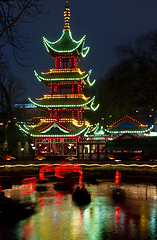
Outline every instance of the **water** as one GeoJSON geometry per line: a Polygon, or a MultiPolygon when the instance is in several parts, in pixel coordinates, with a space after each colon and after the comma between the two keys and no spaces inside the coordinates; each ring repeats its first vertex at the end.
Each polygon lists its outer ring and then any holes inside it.
{"type": "Polygon", "coordinates": [[[71,194],[55,191],[52,184],[48,184],[48,191],[41,193],[34,191],[34,185],[13,186],[13,190],[6,190],[6,195],[15,199],[20,197],[23,201],[29,200],[34,201],[38,201],[36,208],[36,213],[26,219],[19,221],[16,223],[2,222],[0,226],[0,240],[99,240],[128,239],[155,240],[157,235],[157,189],[155,185],[133,184],[135,185],[125,184],[120,187],[126,191],[126,201],[118,204],[113,201],[111,197],[111,190],[114,186],[114,183],[110,182],[105,182],[98,185],[86,185],[92,196],[92,202],[88,205],[83,207],[79,207],[72,201],[71,194]]]}

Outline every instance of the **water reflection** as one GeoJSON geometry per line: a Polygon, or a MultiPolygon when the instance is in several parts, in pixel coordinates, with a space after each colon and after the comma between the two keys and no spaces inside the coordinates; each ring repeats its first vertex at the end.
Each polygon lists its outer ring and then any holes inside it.
{"type": "Polygon", "coordinates": [[[125,184],[121,186],[126,191],[126,201],[123,203],[115,203],[111,197],[111,190],[114,186],[115,183],[107,182],[96,185],[91,185],[87,186],[92,196],[92,201],[89,205],[82,207],[76,206],[72,199],[71,194],[67,194],[55,191],[52,184],[48,184],[48,191],[43,193],[39,193],[35,191],[24,196],[23,186],[13,186],[13,190],[6,190],[6,194],[14,198],[20,197],[22,199],[29,197],[32,201],[39,201],[35,214],[11,227],[3,225],[3,231],[1,231],[0,240],[14,239],[17,240],[63,240],[93,240],[116,239],[147,239],[154,240],[157,233],[157,218],[156,185],[135,185],[125,184]]]}

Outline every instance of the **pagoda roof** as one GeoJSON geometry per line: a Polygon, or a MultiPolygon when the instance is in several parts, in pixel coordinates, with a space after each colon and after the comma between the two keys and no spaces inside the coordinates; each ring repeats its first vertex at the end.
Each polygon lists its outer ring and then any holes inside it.
{"type": "Polygon", "coordinates": [[[95,112],[95,108],[93,106],[95,98],[95,96],[92,97],[94,98],[79,98],[73,97],[65,98],[44,98],[36,99],[36,102],[32,101],[29,97],[29,101],[35,105],[36,107],[47,108],[61,108],[78,107],[86,107],[89,103],[90,105],[90,106],[95,112]]]}
{"type": "Polygon", "coordinates": [[[124,130],[125,132],[125,130],[130,131],[137,131],[141,130],[139,131],[145,130],[147,129],[147,125],[145,124],[143,124],[139,121],[127,115],[125,115],[125,116],[113,123],[108,126],[108,130],[109,129],[112,131],[120,131],[124,130]]]}
{"type": "Polygon", "coordinates": [[[70,29],[64,29],[62,33],[62,35],[59,40],[55,41],[56,42],[51,42],[44,37],[43,36],[43,41],[45,46],[47,50],[50,54],[53,57],[57,55],[62,55],[64,54],[69,55],[74,54],[78,56],[80,56],[84,58],[87,54],[90,48],[89,47],[85,47],[84,49],[85,40],[86,36],[84,35],[79,41],[75,41],[72,36],[70,29]]]}
{"type": "Polygon", "coordinates": [[[88,126],[82,125],[79,127],[75,125],[74,125],[70,122],[63,123],[59,123],[55,121],[51,121],[53,122],[44,122],[40,123],[33,127],[28,128],[28,126],[24,125],[19,125],[19,129],[25,133],[33,137],[73,137],[81,135],[84,132],[88,129],[88,126]]]}
{"type": "Polygon", "coordinates": [[[42,73],[43,76],[41,76],[35,71],[34,70],[35,75],[39,81],[44,83],[44,85],[47,81],[48,83],[52,81],[55,82],[61,82],[67,81],[65,82],[78,81],[83,81],[84,85],[85,84],[87,83],[90,87],[91,86],[95,83],[96,80],[94,80],[91,82],[89,78],[90,78],[92,71],[93,70],[88,70],[90,71],[86,74],[85,75],[83,71],[83,73],[78,71],[75,72],[73,71],[57,70],[59,71],[57,72],[53,70],[47,73],[42,73]]]}

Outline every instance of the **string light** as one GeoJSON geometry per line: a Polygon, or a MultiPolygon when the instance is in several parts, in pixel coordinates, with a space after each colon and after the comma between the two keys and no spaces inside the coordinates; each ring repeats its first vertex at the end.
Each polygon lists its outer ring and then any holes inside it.
{"type": "Polygon", "coordinates": [[[118,125],[116,124],[126,119],[130,119],[131,120],[135,123],[136,123],[142,127],[147,127],[147,125],[142,124],[142,123],[135,119],[127,115],[125,115],[125,116],[111,124],[111,125],[108,126],[110,127],[114,127],[114,125],[118,125]]]}
{"type": "MultiPolygon", "coordinates": [[[[59,73],[57,74],[65,73],[77,73],[81,75],[82,75],[86,72],[85,71],[81,71],[80,68],[65,68],[67,69],[59,68],[51,68],[49,72],[46,73],[42,72],[40,73],[45,75],[48,74],[59,73]]],[[[68,59],[71,59],[71,57],[68,57],[68,59]]]]}
{"type": "Polygon", "coordinates": [[[80,54],[83,58],[88,54],[90,47],[83,48],[85,41],[86,35],[84,35],[80,41],[75,41],[72,36],[70,29],[68,30],[63,30],[62,34],[59,40],[52,42],[48,41],[44,36],[43,38],[43,42],[45,46],[47,51],[50,53],[50,51],[53,51],[57,53],[62,53],[62,54],[66,53],[70,53],[75,51],[76,49],[78,53],[79,56],[80,54]],[[64,44],[66,41],[66,48],[64,49],[65,44],[64,44]],[[79,50],[79,49],[81,49],[80,53],[79,50]],[[82,47],[79,46],[83,45],[82,46],[82,47]]]}
{"type": "Polygon", "coordinates": [[[70,78],[67,76],[67,78],[58,78],[60,77],[56,78],[46,78],[42,77],[39,75],[38,74],[34,69],[34,73],[37,78],[40,82],[43,81],[52,81],[56,82],[61,81],[79,81],[84,80],[89,76],[90,72],[90,71],[85,75],[83,77],[75,78],[76,77],[70,78]]]}
{"type": "MultiPolygon", "coordinates": [[[[62,107],[60,108],[69,107],[82,107],[87,105],[91,103],[91,108],[95,111],[93,107],[92,106],[93,103],[95,99],[95,96],[92,96],[94,97],[85,103],[79,104],[74,104],[76,105],[72,104],[64,104],[64,105],[62,104],[58,105],[60,104],[56,105],[50,104],[49,105],[45,104],[40,104],[33,101],[29,98],[27,99],[36,106],[41,107],[51,108],[62,107]]],[[[98,108],[97,106],[96,108],[98,108]]]]}
{"type": "Polygon", "coordinates": [[[73,137],[78,136],[80,135],[88,129],[88,127],[84,127],[82,130],[77,133],[73,134],[67,134],[61,135],[63,134],[59,135],[61,134],[56,135],[58,134],[53,135],[55,134],[46,134],[48,135],[39,134],[41,135],[29,132],[23,128],[23,127],[19,125],[20,126],[18,126],[20,130],[24,132],[26,134],[31,136],[32,137],[42,137],[40,136],[45,137],[55,138],[58,137],[73,137]]]}
{"type": "MultiPolygon", "coordinates": [[[[108,167],[106,166],[113,167],[136,167],[141,168],[145,167],[152,168],[157,168],[157,165],[141,164],[119,164],[121,163],[115,164],[88,164],[83,163],[81,164],[80,162],[80,166],[93,167],[108,167]]],[[[33,167],[31,166],[38,167],[43,166],[43,164],[39,164],[40,163],[36,164],[23,164],[7,165],[0,165],[0,168],[8,167],[12,168],[21,167],[27,168],[25,167],[33,167]]],[[[55,166],[58,164],[56,163],[50,165],[55,166]]]]}
{"type": "Polygon", "coordinates": [[[106,129],[105,129],[107,133],[137,133],[138,134],[148,132],[154,128],[154,126],[153,124],[150,128],[143,130],[139,131],[141,130],[137,131],[131,130],[133,131],[129,130],[124,130],[114,131],[113,129],[113,131],[106,129]]]}

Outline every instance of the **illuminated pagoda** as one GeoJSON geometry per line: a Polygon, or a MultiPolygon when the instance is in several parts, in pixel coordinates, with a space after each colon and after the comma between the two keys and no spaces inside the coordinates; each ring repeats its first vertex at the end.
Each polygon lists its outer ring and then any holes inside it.
{"type": "Polygon", "coordinates": [[[43,42],[48,52],[55,62],[55,65],[46,73],[42,72],[41,75],[34,71],[36,78],[43,84],[49,88],[49,93],[46,93],[42,98],[38,98],[34,101],[29,98],[30,103],[34,105],[37,108],[47,112],[49,117],[41,117],[35,118],[26,125],[20,125],[19,128],[26,134],[34,138],[36,150],[36,155],[40,155],[40,154],[49,156],[54,155],[62,156],[71,155],[77,155],[77,151],[79,139],[83,136],[90,127],[90,123],[82,117],[85,110],[96,110],[99,106],[94,104],[95,96],[91,97],[86,97],[83,93],[83,88],[92,86],[96,80],[90,81],[91,70],[87,73],[80,70],[78,63],[81,58],[85,58],[89,50],[89,47],[84,47],[85,43],[85,35],[79,41],[75,41],[72,36],[69,23],[70,17],[70,9],[68,5],[68,0],[66,0],[66,4],[64,14],[64,27],[62,35],[57,41],[51,42],[44,37],[43,42]]]}

